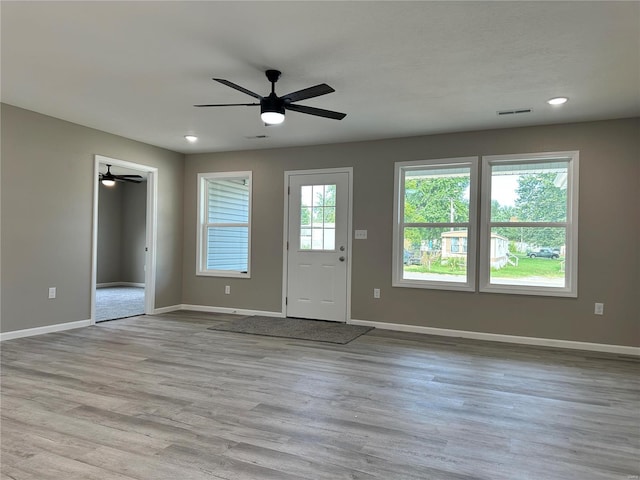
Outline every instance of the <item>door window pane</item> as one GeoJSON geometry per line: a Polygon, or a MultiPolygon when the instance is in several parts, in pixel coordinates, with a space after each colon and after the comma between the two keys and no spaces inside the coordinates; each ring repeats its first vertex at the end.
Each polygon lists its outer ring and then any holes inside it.
{"type": "Polygon", "coordinates": [[[301,186],[300,229],[300,250],[335,250],[335,246],[336,184],[328,185],[307,185],[301,186]]]}

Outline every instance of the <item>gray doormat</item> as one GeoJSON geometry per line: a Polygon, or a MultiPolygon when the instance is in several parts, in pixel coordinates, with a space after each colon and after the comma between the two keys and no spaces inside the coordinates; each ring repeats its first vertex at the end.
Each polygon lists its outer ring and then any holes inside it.
{"type": "Polygon", "coordinates": [[[346,344],[374,328],[372,327],[350,325],[341,323],[317,320],[313,320],[259,316],[242,318],[207,328],[213,330],[268,336],[298,339],[340,344],[346,344]]]}

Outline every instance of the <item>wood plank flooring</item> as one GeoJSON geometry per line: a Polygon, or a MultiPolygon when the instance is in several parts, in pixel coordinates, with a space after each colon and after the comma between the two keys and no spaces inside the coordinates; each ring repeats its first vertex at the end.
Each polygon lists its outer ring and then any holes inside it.
{"type": "Polygon", "coordinates": [[[210,326],[229,319],[223,315],[188,312],[116,320],[86,328],[2,342],[0,479],[228,480],[371,479],[400,480],[563,480],[638,479],[640,474],[640,363],[637,358],[564,350],[558,350],[375,330],[344,346],[206,330],[210,326]]]}

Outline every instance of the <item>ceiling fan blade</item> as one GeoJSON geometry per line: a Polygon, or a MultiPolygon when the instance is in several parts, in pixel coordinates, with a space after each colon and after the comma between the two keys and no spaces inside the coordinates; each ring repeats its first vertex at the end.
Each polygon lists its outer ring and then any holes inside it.
{"type": "Polygon", "coordinates": [[[333,119],[340,120],[347,116],[345,115],[347,114],[308,106],[293,104],[285,104],[286,109],[312,115],[333,119]]]}
{"type": "Polygon", "coordinates": [[[328,85],[323,83],[323,84],[316,85],[311,87],[290,93],[283,96],[281,98],[286,101],[294,102],[311,98],[331,93],[335,91],[333,88],[328,85]]]}
{"type": "Polygon", "coordinates": [[[113,176],[117,178],[128,179],[132,178],[135,179],[140,179],[144,178],[140,175],[115,175],[113,176]]]}
{"type": "Polygon", "coordinates": [[[126,178],[129,176],[119,176],[121,175],[113,177],[115,178],[113,179],[118,182],[124,182],[141,183],[142,181],[142,177],[138,178],[126,178]]]}
{"type": "Polygon", "coordinates": [[[212,79],[216,81],[234,89],[244,93],[258,99],[261,99],[262,97],[256,93],[227,80],[215,78],[212,79]]]}
{"type": "Polygon", "coordinates": [[[235,106],[258,106],[261,104],[259,103],[234,103],[232,104],[204,104],[194,105],[194,107],[216,107],[235,106]]]}

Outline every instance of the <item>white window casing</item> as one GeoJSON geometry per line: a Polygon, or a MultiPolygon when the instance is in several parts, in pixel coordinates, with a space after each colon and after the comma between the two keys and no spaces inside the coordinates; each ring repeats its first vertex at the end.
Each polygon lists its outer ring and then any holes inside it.
{"type": "Polygon", "coordinates": [[[198,203],[197,224],[196,274],[200,276],[212,276],[250,278],[251,251],[252,171],[234,172],[199,173],[197,180],[198,203]]]}
{"type": "MultiPolygon", "coordinates": [[[[437,289],[465,291],[475,291],[476,265],[477,212],[477,185],[478,157],[455,158],[400,162],[395,163],[393,229],[392,286],[399,287],[437,289]],[[407,177],[414,180],[420,178],[424,173],[424,178],[447,178],[464,177],[468,179],[468,217],[455,220],[453,202],[451,198],[451,211],[450,218],[435,218],[425,221],[407,221],[410,215],[405,215],[407,177]],[[414,274],[405,270],[407,234],[412,229],[434,229],[436,233],[442,231],[441,239],[435,240],[442,246],[447,245],[450,251],[452,245],[456,245],[455,251],[449,253],[463,265],[466,271],[463,275],[431,275],[422,273],[414,274]]],[[[425,245],[423,239],[420,249],[419,257],[408,262],[423,262],[433,245],[425,245]]],[[[437,262],[445,262],[444,256],[440,256],[437,262]]],[[[410,256],[415,256],[415,252],[410,252],[410,256]]]]}
{"type": "Polygon", "coordinates": [[[469,157],[395,163],[394,188],[392,279],[393,287],[436,289],[507,294],[578,297],[578,175],[579,151],[482,156],[482,178],[478,179],[479,157],[469,157]],[[462,199],[459,186],[453,190],[439,179],[453,180],[457,177],[465,177],[469,188],[462,199]],[[447,194],[452,197],[450,218],[445,218],[447,194]],[[455,275],[443,270],[444,265],[450,266],[455,275]],[[465,212],[468,197],[468,218],[465,212]]]}
{"type": "MultiPolygon", "coordinates": [[[[480,250],[479,291],[490,293],[577,297],[578,221],[578,169],[579,153],[574,151],[527,154],[483,156],[482,163],[480,250]],[[554,247],[564,258],[556,267],[564,270],[564,278],[551,281],[540,278],[526,278],[522,280],[492,278],[492,263],[495,247],[491,239],[492,231],[499,230],[520,229],[520,231],[551,230],[564,233],[564,245],[528,245],[526,241],[522,243],[535,254],[535,249],[541,247],[554,247]],[[566,209],[565,217],[552,220],[548,218],[512,218],[507,221],[496,221],[491,218],[493,187],[497,197],[499,186],[492,186],[492,180],[500,176],[551,173],[556,175],[553,183],[559,190],[566,190],[566,205],[561,206],[566,209]]],[[[549,261],[548,259],[538,258],[537,262],[549,261]]]]}

